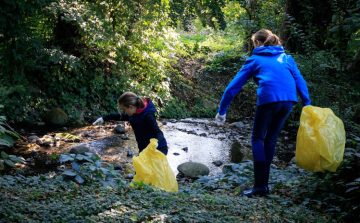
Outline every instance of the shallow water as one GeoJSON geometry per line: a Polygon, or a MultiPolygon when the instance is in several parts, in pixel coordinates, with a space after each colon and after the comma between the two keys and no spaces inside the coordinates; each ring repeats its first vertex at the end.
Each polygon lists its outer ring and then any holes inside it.
{"type": "Polygon", "coordinates": [[[206,124],[210,124],[208,120],[192,119],[184,119],[186,120],[181,120],[174,123],[169,122],[161,128],[167,141],[169,149],[167,157],[170,165],[176,176],[177,172],[178,174],[177,166],[185,162],[197,162],[206,165],[210,170],[210,175],[214,175],[218,172],[222,172],[222,166],[218,167],[213,164],[214,161],[220,161],[225,164],[230,162],[229,152],[231,147],[231,142],[226,140],[220,140],[216,138],[210,138],[206,136],[199,136],[202,134],[208,134],[216,128],[210,127],[206,124]],[[189,123],[188,121],[192,121],[194,123],[189,123]],[[187,147],[187,151],[183,150],[187,147]]]}
{"type": "MultiPolygon", "coordinates": [[[[126,122],[126,134],[116,134],[113,129],[120,124],[124,125],[124,122],[113,122],[105,125],[97,126],[90,125],[65,129],[61,128],[57,129],[45,129],[37,128],[27,132],[25,136],[36,134],[39,138],[46,134],[51,135],[61,132],[65,132],[76,136],[82,139],[80,143],[61,141],[54,145],[50,146],[40,146],[35,143],[19,142],[15,149],[9,153],[24,157],[27,161],[27,165],[23,165],[22,168],[29,168],[36,173],[45,173],[51,171],[56,171],[60,164],[53,159],[50,155],[68,153],[73,146],[85,145],[95,152],[101,157],[102,161],[108,162],[114,165],[118,165],[124,168],[127,164],[132,163],[132,158],[127,155],[130,149],[135,155],[139,154],[134,134],[130,126],[126,122]],[[125,135],[130,140],[122,140],[125,135]]],[[[227,137],[225,132],[221,132],[218,127],[215,127],[211,121],[207,119],[184,119],[182,120],[162,120],[159,125],[168,143],[169,150],[167,157],[169,163],[175,175],[178,174],[177,166],[185,162],[199,162],[210,168],[210,175],[214,175],[222,170],[222,166],[218,167],[213,164],[214,161],[221,161],[225,164],[230,162],[229,153],[231,142],[223,139],[227,137]],[[183,148],[187,147],[187,151],[183,148]]]]}

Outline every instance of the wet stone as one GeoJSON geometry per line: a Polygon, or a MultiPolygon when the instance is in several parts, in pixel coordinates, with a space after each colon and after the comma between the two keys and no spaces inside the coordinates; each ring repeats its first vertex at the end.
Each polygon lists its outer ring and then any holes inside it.
{"type": "Polygon", "coordinates": [[[125,134],[125,127],[122,125],[117,125],[114,129],[116,133],[123,134],[125,134]]]}
{"type": "Polygon", "coordinates": [[[127,174],[125,177],[125,179],[133,179],[134,178],[134,174],[127,174]]]}
{"type": "Polygon", "coordinates": [[[220,166],[223,165],[223,162],[218,160],[218,161],[211,162],[216,166],[220,166]]]}
{"type": "Polygon", "coordinates": [[[31,135],[28,139],[30,141],[31,141],[35,140],[39,137],[35,135],[31,135]]]}

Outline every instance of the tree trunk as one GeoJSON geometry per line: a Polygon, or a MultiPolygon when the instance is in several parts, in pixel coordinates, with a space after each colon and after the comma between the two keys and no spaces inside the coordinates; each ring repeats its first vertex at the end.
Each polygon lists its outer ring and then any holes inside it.
{"type": "Polygon", "coordinates": [[[292,0],[286,0],[284,11],[283,19],[280,32],[280,38],[285,49],[291,51],[290,45],[288,44],[290,36],[290,32],[289,28],[290,28],[286,23],[287,19],[288,19],[286,15],[292,15],[293,7],[292,9],[293,3],[292,5],[292,0]]]}
{"type": "Polygon", "coordinates": [[[357,52],[353,58],[353,61],[349,63],[346,69],[346,70],[351,71],[360,70],[360,46],[357,52]]]}

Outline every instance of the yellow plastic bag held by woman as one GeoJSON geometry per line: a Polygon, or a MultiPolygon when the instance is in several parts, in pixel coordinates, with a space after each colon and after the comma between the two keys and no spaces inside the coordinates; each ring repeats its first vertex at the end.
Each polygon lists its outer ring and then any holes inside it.
{"type": "Polygon", "coordinates": [[[138,182],[143,182],[147,184],[151,184],[166,191],[173,192],[178,192],[178,184],[176,180],[175,175],[170,166],[165,155],[163,153],[156,149],[156,145],[159,140],[155,139],[150,139],[150,144],[140,153],[138,157],[133,157],[133,164],[136,174],[133,179],[133,181],[138,182]]]}
{"type": "Polygon", "coordinates": [[[312,106],[305,106],[302,110],[300,121],[300,125],[297,136],[296,151],[295,160],[298,167],[303,168],[309,171],[318,171],[325,172],[325,169],[334,173],[342,161],[344,152],[346,137],[343,122],[335,115],[331,109],[312,106]]]}

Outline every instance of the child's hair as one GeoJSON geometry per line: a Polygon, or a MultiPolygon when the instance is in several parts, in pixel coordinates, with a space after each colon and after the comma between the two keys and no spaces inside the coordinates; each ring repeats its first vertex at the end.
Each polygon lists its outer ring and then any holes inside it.
{"type": "Polygon", "coordinates": [[[269,30],[265,29],[264,29],[259,30],[259,31],[252,35],[251,40],[255,43],[256,40],[260,41],[265,46],[272,46],[281,45],[281,42],[278,36],[274,34],[269,30]]]}
{"type": "Polygon", "coordinates": [[[127,108],[131,105],[137,107],[137,108],[141,108],[145,107],[145,98],[142,97],[135,94],[136,93],[129,92],[125,92],[119,97],[117,101],[118,105],[122,104],[121,105],[127,108]]]}

